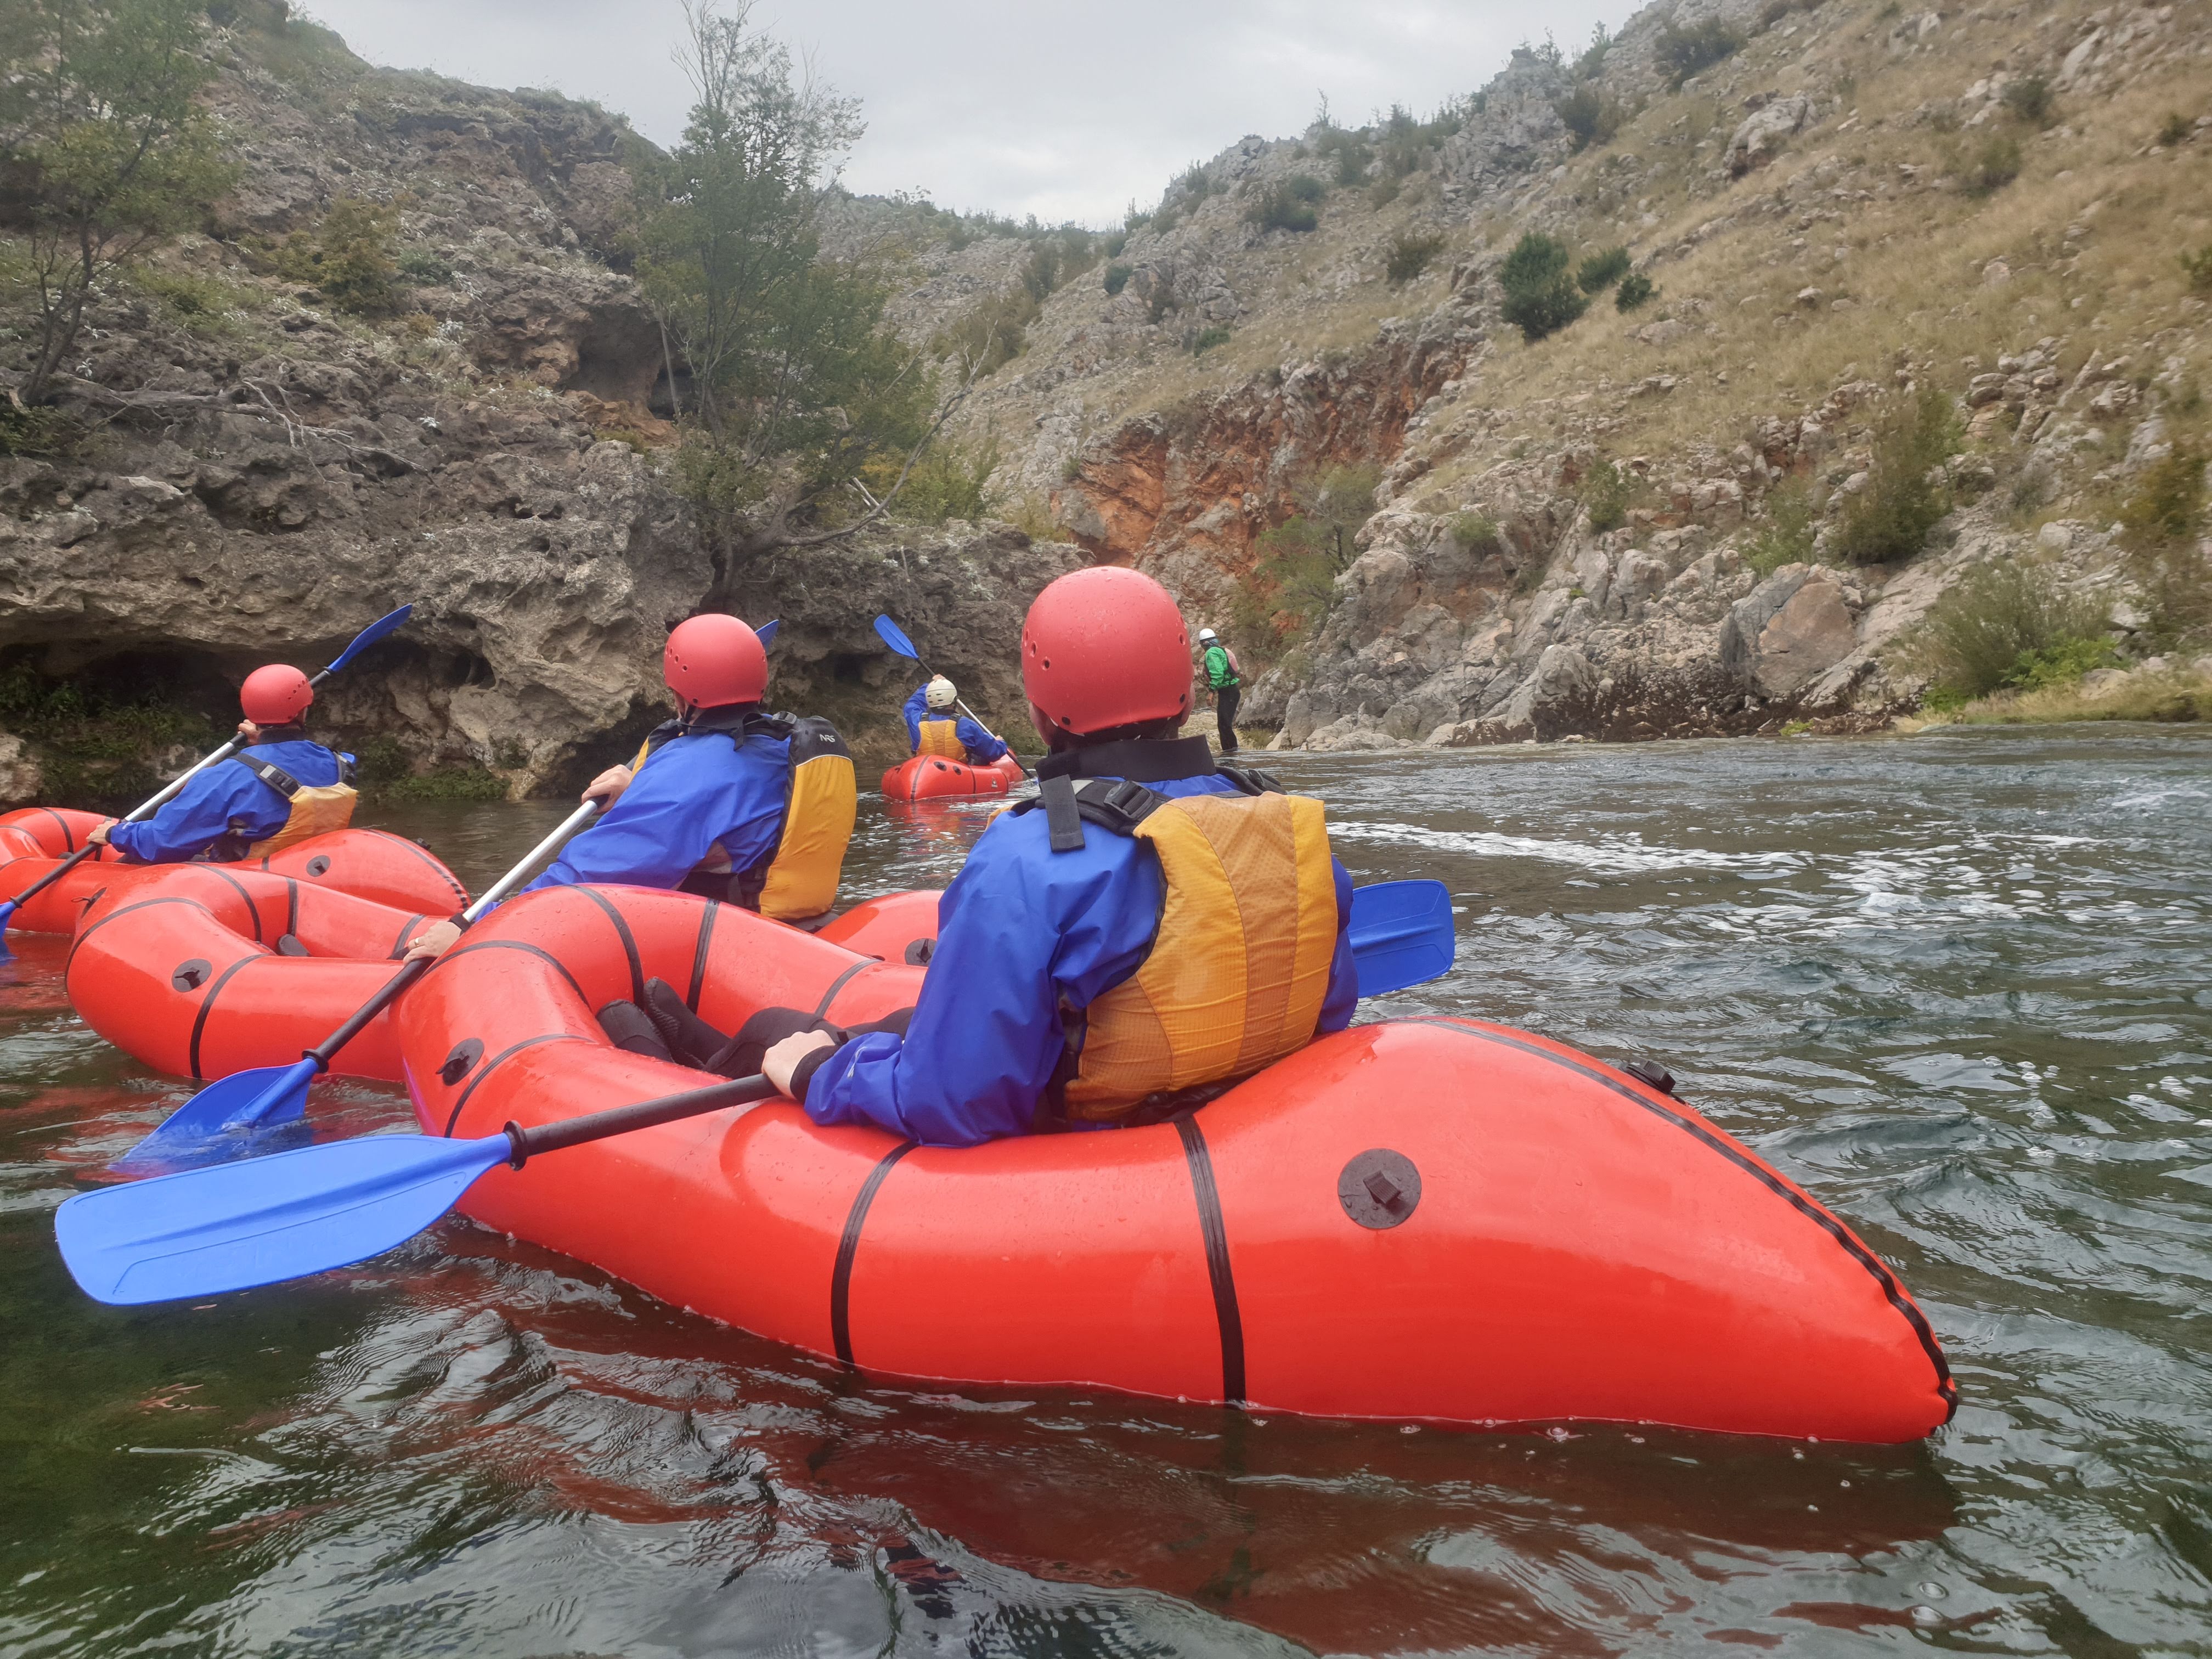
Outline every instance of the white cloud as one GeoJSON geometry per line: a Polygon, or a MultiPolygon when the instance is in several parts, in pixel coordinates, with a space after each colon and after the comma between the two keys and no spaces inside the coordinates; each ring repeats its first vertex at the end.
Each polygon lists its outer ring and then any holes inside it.
{"type": "MultiPolygon", "coordinates": [[[[1314,0],[1124,0],[1117,6],[1013,4],[1008,0],[760,0],[759,17],[811,59],[823,80],[862,100],[868,131],[848,166],[847,182],[861,192],[922,190],[942,206],[1109,224],[1132,198],[1150,205],[1175,172],[1249,133],[1283,137],[1303,131],[1324,93],[1339,120],[1356,121],[1396,101],[1424,112],[1486,82],[1519,40],[1552,30],[1566,50],[1580,46],[1600,16],[1617,27],[1626,8],[1576,0],[1535,13],[1523,7],[1413,0],[1370,6],[1314,0]]],[[[626,7],[574,0],[307,0],[307,9],[369,60],[495,86],[544,86],[623,112],[648,138],[669,143],[682,126],[687,88],[669,55],[680,21],[676,0],[641,0],[626,7]]]]}

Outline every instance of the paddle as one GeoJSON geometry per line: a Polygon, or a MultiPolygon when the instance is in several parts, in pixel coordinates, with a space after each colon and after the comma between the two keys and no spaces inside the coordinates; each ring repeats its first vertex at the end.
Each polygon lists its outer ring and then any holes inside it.
{"type": "MultiPolygon", "coordinates": [[[[528,1157],[773,1097],[776,1091],[763,1077],[751,1077],[526,1130],[512,1123],[497,1135],[461,1141],[416,1134],[362,1137],[73,1195],[56,1213],[56,1236],[70,1273],[88,1294],[108,1304],[133,1304],[220,1293],[330,1270],[379,1255],[437,1221],[480,1175],[502,1161],[520,1169],[528,1157]]],[[[1413,880],[1355,890],[1352,937],[1364,996],[1412,984],[1415,951],[1439,974],[1452,958],[1449,896],[1441,883],[1413,880]]]]}
{"type": "MultiPolygon", "coordinates": [[[[252,1155],[252,1149],[239,1133],[271,1127],[296,1120],[303,1114],[311,1083],[354,1037],[426,972],[434,959],[424,957],[406,962],[386,984],[325,1040],[293,1064],[244,1070],[209,1085],[192,1097],[117,1162],[118,1170],[152,1164],[170,1170],[189,1163],[210,1161],[211,1141],[231,1137],[216,1155],[224,1160],[252,1155]]],[[[460,915],[464,930],[510,894],[539,861],[555,851],[601,809],[594,799],[579,808],[460,915]]]]}
{"type": "Polygon", "coordinates": [[[771,645],[781,626],[780,619],[769,621],[755,630],[757,637],[764,649],[771,645]]]}
{"type": "Polygon", "coordinates": [[[464,1141],[411,1133],[356,1138],[80,1194],[65,1201],[56,1213],[55,1231],[65,1263],[81,1287],[104,1304],[128,1305],[221,1293],[308,1275],[358,1262],[396,1246],[438,1220],[479,1176],[501,1162],[519,1168],[532,1156],[769,1097],[778,1091],[763,1077],[755,1076],[528,1129],[510,1123],[498,1134],[464,1141]]]}
{"type": "MultiPolygon", "coordinates": [[[[404,623],[412,610],[410,605],[400,607],[363,630],[331,664],[310,678],[310,686],[317,685],[348,665],[358,654],[404,623]]],[[[233,756],[242,745],[242,739],[234,738],[191,767],[125,817],[123,822],[136,822],[151,814],[173,798],[192,777],[208,768],[233,756]]],[[[99,849],[89,842],[10,900],[0,901],[0,959],[9,955],[3,936],[13,913],[99,849]]]]}
{"type": "MultiPolygon", "coordinates": [[[[886,615],[878,615],[872,626],[881,640],[896,653],[915,661],[934,678],[936,673],[923,659],[908,635],[886,615]]],[[[956,696],[955,704],[988,734],[989,729],[963,701],[956,696]]]]}
{"type": "Polygon", "coordinates": [[[1452,968],[1456,948],[1449,891],[1442,882],[1416,879],[1355,887],[1349,929],[1360,998],[1372,998],[1440,977],[1452,968]]]}

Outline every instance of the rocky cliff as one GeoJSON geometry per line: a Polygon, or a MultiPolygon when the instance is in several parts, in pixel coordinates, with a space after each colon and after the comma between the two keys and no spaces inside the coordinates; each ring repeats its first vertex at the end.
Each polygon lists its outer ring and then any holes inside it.
{"type": "MultiPolygon", "coordinates": [[[[601,111],[549,94],[497,92],[371,68],[278,6],[212,31],[215,106],[242,166],[238,186],[203,234],[184,237],[100,295],[64,404],[95,428],[66,456],[0,458],[0,674],[24,694],[128,679],[223,719],[228,686],[264,659],[320,663],[376,615],[411,600],[412,623],[324,694],[329,729],[424,768],[460,769],[520,793],[587,772],[665,710],[658,662],[666,629],[709,600],[786,622],[775,653],[778,701],[835,711],[872,758],[904,739],[894,720],[908,672],[868,630],[875,610],[896,611],[981,708],[1015,715],[1012,665],[1022,601],[1080,555],[1007,529],[883,530],[848,546],[717,575],[665,474],[668,355],[622,266],[630,196],[623,126],[601,111]],[[313,286],[273,274],[270,252],[349,198],[396,208],[405,297],[385,316],[351,315],[313,286]]],[[[37,756],[11,742],[4,793],[21,799],[40,787],[37,756]]]]}

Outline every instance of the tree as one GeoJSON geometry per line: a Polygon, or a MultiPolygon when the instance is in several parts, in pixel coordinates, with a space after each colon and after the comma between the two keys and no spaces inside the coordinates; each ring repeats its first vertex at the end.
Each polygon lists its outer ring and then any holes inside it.
{"type": "Polygon", "coordinates": [[[193,222],[235,174],[221,155],[213,124],[196,100],[213,72],[199,54],[204,7],[191,0],[0,0],[0,216],[26,228],[28,246],[19,282],[35,303],[34,358],[19,395],[29,404],[43,400],[80,335],[88,303],[106,275],[159,236],[193,222]]]}
{"type": "Polygon", "coordinates": [[[800,72],[785,45],[750,24],[751,0],[685,0],[686,36],[676,54],[696,98],[680,144],[665,158],[641,152],[634,161],[641,191],[638,277],[689,377],[688,430],[678,474],[708,526],[716,561],[845,535],[887,512],[912,465],[966,389],[940,402],[927,356],[900,343],[882,324],[890,263],[879,249],[841,262],[822,256],[819,214],[847,152],[863,130],[857,105],[800,72]],[[905,458],[889,494],[879,497],[854,485],[865,465],[887,453],[905,458]],[[857,521],[844,517],[854,499],[867,506],[857,521]]]}
{"type": "Polygon", "coordinates": [[[1544,234],[1532,231],[1524,234],[1502,263],[1498,277],[1504,296],[1501,310],[1504,320],[1520,327],[1531,344],[1581,317],[1589,302],[1571,271],[1571,254],[1565,244],[1544,234]]]}

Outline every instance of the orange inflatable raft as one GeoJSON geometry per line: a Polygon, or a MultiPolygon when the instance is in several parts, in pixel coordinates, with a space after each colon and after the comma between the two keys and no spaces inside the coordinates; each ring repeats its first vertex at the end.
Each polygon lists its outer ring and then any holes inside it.
{"type": "MultiPolygon", "coordinates": [[[[465,907],[468,894],[442,862],[420,845],[395,834],[372,829],[351,828],[312,837],[259,860],[188,867],[273,875],[321,890],[344,893],[407,911],[443,917],[465,907]]],[[[49,873],[58,860],[80,849],[103,815],[67,809],[33,807],[0,815],[0,899],[10,898],[49,873]]],[[[129,864],[105,848],[14,913],[10,929],[66,934],[74,932],[94,895],[112,894],[185,866],[129,864]]]]}
{"type": "MultiPolygon", "coordinates": [[[[1672,1097],[1553,1041],[1479,1023],[1429,1018],[1358,1027],[1322,1039],[1188,1115],[1152,1127],[1021,1138],[967,1149],[923,1148],[869,1127],[820,1128],[788,1103],[683,1121],[491,1170],[461,1200],[477,1222],[586,1260],[671,1303],[875,1373],[985,1386],[1096,1388],[1327,1415],[1491,1425],[1592,1419],[1875,1443],[1917,1439],[1948,1419],[1956,1393],[1929,1326],[1895,1276],[1837,1217],[1672,1097]]],[[[656,975],[684,987],[703,1018],[732,1030],[761,1006],[805,1008],[850,1024],[911,1005],[921,973],[684,896],[615,889],[534,894],[489,918],[409,995],[396,1016],[406,1084],[426,1133],[477,1137],[698,1087],[699,1073],[614,1049],[593,1012],[656,975]]]]}
{"type": "Polygon", "coordinates": [[[987,766],[973,766],[944,758],[918,755],[884,772],[881,781],[881,792],[887,800],[903,802],[1002,795],[1027,775],[1019,761],[1010,752],[987,766]]]}
{"type": "MultiPolygon", "coordinates": [[[[154,1069],[199,1079],[215,1079],[249,1067],[289,1064],[328,1036],[398,972],[407,941],[439,916],[398,908],[248,866],[185,864],[150,868],[139,878],[95,897],[85,914],[65,966],[66,990],[78,1014],[101,1036],[154,1069]]],[[[854,950],[900,960],[924,959],[935,933],[937,892],[898,894],[857,907],[822,930],[854,950]]],[[[331,1071],[393,1082],[400,1074],[387,1009],[335,1055],[331,1071]]]]}

